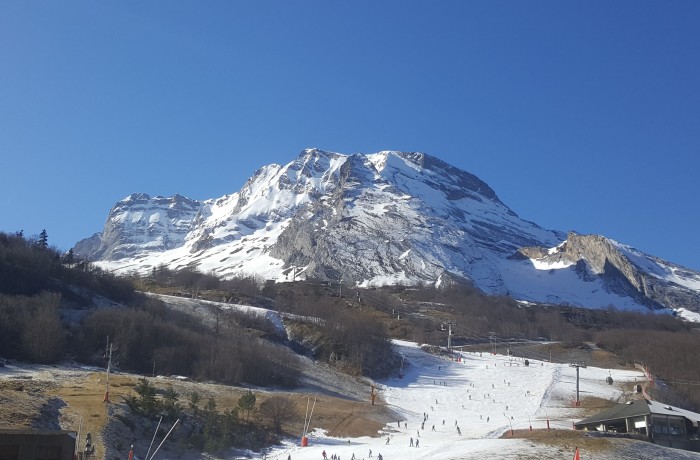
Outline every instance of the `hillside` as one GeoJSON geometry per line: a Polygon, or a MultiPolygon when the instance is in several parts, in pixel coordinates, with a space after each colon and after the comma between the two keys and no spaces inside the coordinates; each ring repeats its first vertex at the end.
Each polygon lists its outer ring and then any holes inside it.
{"type": "MultiPolygon", "coordinates": [[[[302,432],[300,418],[312,396],[319,399],[314,426],[327,431],[312,434],[317,442],[338,444],[326,436],[358,440],[390,428],[397,416],[409,419],[416,395],[399,393],[412,380],[421,382],[420,394],[433,392],[428,383],[445,373],[434,374],[434,366],[454,366],[451,361],[429,355],[408,343],[446,344],[448,325],[453,346],[466,347],[452,383],[461,398],[470,390],[459,385],[485,379],[479,362],[495,351],[542,362],[543,372],[519,380],[538,385],[539,402],[562,400],[553,392],[542,390],[570,380],[567,363],[574,360],[609,369],[624,369],[641,355],[658,377],[682,382],[670,392],[661,385],[651,393],[667,402],[691,406],[698,403],[682,383],[697,380],[692,355],[673,353],[673,349],[695,349],[698,337],[689,326],[668,315],[653,315],[522,304],[503,296],[488,296],[470,286],[357,288],[308,280],[291,283],[262,283],[254,278],[223,280],[191,270],[172,271],[160,266],[147,277],[116,278],[86,263],[66,260],[53,250],[16,236],[4,236],[0,262],[26,273],[41,263],[37,273],[52,273],[52,277],[33,276],[39,294],[0,293],[0,312],[5,330],[0,341],[0,396],[5,410],[1,422],[8,426],[74,429],[80,418],[103,446],[105,459],[122,458],[132,441],[142,450],[161,413],[167,427],[181,417],[180,425],[167,449],[188,459],[225,452],[259,451],[266,446],[288,446],[276,451],[285,459],[292,447],[288,442],[302,432]],[[115,345],[118,373],[111,377],[110,403],[105,405],[105,338],[115,345]],[[291,418],[276,420],[268,411],[273,403],[292,404],[291,418]],[[118,285],[121,302],[112,301],[89,288],[118,285]],[[251,414],[239,404],[250,389],[256,394],[258,411],[251,414]],[[80,291],[84,304],[64,300],[61,292],[80,291]],[[368,404],[372,384],[381,389],[377,406],[368,404]],[[640,346],[638,338],[667,346],[654,348],[640,346]],[[621,350],[618,357],[600,348],[621,350]],[[51,363],[39,367],[29,361],[51,363]],[[405,379],[395,379],[403,368],[405,379]],[[405,340],[390,344],[389,337],[405,340]]],[[[544,457],[568,435],[551,434],[533,452],[528,445],[515,444],[509,455],[532,452],[544,457]]],[[[584,408],[598,407],[620,397],[594,386],[584,408]]],[[[495,425],[487,433],[473,432],[471,438],[497,439],[503,426],[495,425]]],[[[614,452],[630,440],[593,441],[605,444],[605,452],[614,452]]],[[[508,406],[519,407],[515,392],[506,397],[508,406]]],[[[562,412],[563,419],[573,420],[579,413],[562,412]]],[[[533,391],[517,382],[511,390],[533,391]]],[[[494,445],[468,447],[489,451],[494,445]]],[[[436,451],[426,451],[431,457],[440,458],[436,451]]]]}
{"type": "MultiPolygon", "coordinates": [[[[295,460],[318,459],[322,450],[348,458],[353,454],[363,456],[370,450],[387,458],[454,460],[466,458],[555,459],[572,456],[575,445],[580,447],[582,458],[612,459],[633,457],[641,459],[699,459],[700,454],[664,448],[624,437],[598,436],[570,430],[572,420],[577,420],[614,401],[632,398],[631,383],[643,380],[644,375],[633,369],[610,369],[589,367],[581,372],[582,406],[576,409],[572,404],[575,386],[574,370],[568,366],[531,360],[529,366],[524,366],[522,359],[477,352],[463,352],[459,362],[428,354],[408,342],[396,342],[396,351],[406,359],[403,378],[395,377],[377,382],[380,397],[374,407],[366,400],[355,401],[335,398],[305,387],[294,393],[287,393],[295,402],[300,416],[283,427],[292,438],[284,438],[282,445],[267,452],[267,459],[286,459],[289,454],[295,460]],[[300,448],[297,440],[308,398],[318,398],[310,424],[310,447],[300,448]],[[419,448],[409,447],[410,437],[420,441],[419,448]],[[613,376],[615,386],[604,383],[607,376],[613,376]],[[420,427],[424,412],[428,414],[425,426],[420,427]],[[545,430],[548,418],[553,431],[545,430]],[[455,426],[461,427],[461,435],[456,432],[455,426]],[[536,431],[529,431],[530,423],[536,431]]],[[[0,369],[0,398],[4,406],[0,421],[4,426],[17,426],[22,412],[23,426],[76,429],[81,416],[83,433],[91,432],[97,441],[96,458],[124,458],[129,444],[134,443],[136,458],[141,458],[148,447],[154,426],[130,415],[122,398],[133,393],[138,376],[123,374],[113,375],[109,403],[104,403],[105,376],[104,371],[71,367],[43,367],[12,363],[0,369]]],[[[218,409],[232,408],[245,389],[170,378],[148,378],[158,388],[172,387],[182,396],[194,391],[215,398],[218,409]]],[[[209,458],[264,458],[261,453],[234,451],[213,457],[194,452],[173,441],[165,443],[157,457],[190,459],[209,458]]],[[[330,385],[347,385],[342,376],[320,368],[316,369],[330,385]]],[[[277,392],[254,389],[259,403],[277,392]]]]}

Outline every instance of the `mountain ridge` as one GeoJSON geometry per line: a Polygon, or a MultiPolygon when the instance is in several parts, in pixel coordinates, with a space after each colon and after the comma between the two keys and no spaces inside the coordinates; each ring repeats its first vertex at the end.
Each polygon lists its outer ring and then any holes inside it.
{"type": "Polygon", "coordinates": [[[697,312],[700,301],[700,274],[643,253],[599,235],[581,235],[545,229],[520,217],[500,200],[494,190],[476,176],[425,153],[388,151],[348,155],[308,148],[287,165],[271,164],[258,169],[238,192],[202,202],[177,195],[173,197],[151,197],[146,194],[133,194],[117,203],[110,212],[103,232],[77,243],[73,252],[118,272],[146,273],[162,264],[174,269],[189,267],[224,277],[251,275],[282,281],[308,277],[361,286],[393,284],[435,284],[447,279],[471,283],[488,294],[511,295],[520,300],[605,308],[610,305],[624,309],[679,309],[697,312]]]}

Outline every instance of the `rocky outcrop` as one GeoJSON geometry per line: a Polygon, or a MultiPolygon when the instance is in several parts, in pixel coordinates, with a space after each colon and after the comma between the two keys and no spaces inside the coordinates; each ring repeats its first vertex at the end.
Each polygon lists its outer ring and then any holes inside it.
{"type": "Polygon", "coordinates": [[[162,251],[181,246],[192,226],[192,222],[200,210],[201,204],[197,201],[178,195],[171,197],[152,197],[147,194],[133,194],[118,202],[110,211],[103,231],[99,237],[99,246],[96,245],[95,236],[91,237],[91,242],[84,240],[75,245],[80,249],[80,254],[92,260],[114,260],[129,257],[145,249],[149,251],[162,251]]]}
{"type": "Polygon", "coordinates": [[[571,231],[567,236],[566,242],[553,251],[542,247],[521,248],[517,253],[519,257],[525,257],[552,264],[564,262],[575,265],[575,269],[581,278],[587,282],[599,277],[610,292],[629,297],[653,310],[664,308],[684,308],[691,311],[700,311],[700,292],[671,281],[670,273],[700,280],[698,274],[619,244],[601,235],[581,235],[571,231]],[[658,272],[649,272],[647,266],[658,266],[658,272]],[[648,262],[645,267],[637,264],[635,260],[648,262]]]}
{"type": "Polygon", "coordinates": [[[79,259],[85,259],[90,260],[94,259],[94,255],[97,254],[102,243],[102,232],[97,232],[90,237],[82,240],[75,244],[73,248],[73,254],[79,259]]]}

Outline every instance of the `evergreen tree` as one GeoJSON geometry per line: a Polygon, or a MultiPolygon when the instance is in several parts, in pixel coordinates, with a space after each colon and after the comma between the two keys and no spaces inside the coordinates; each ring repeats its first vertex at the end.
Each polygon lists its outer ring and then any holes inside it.
{"type": "Polygon", "coordinates": [[[147,379],[142,377],[134,387],[134,391],[138,394],[138,398],[136,398],[136,407],[139,412],[147,416],[153,415],[157,412],[159,404],[156,398],[156,387],[149,383],[147,379]]]}
{"type": "Polygon", "coordinates": [[[201,400],[201,396],[202,395],[195,391],[190,394],[189,407],[192,412],[197,416],[198,408],[199,410],[198,405],[201,400]]]}
{"type": "Polygon", "coordinates": [[[255,407],[256,401],[256,396],[249,390],[241,396],[238,401],[238,406],[241,410],[246,412],[246,422],[248,422],[250,413],[255,407]]]}
{"type": "Polygon", "coordinates": [[[170,384],[163,392],[162,404],[164,415],[168,418],[173,419],[177,418],[179,413],[180,407],[178,403],[179,393],[178,394],[170,384]]]}
{"type": "Polygon", "coordinates": [[[47,248],[48,246],[48,235],[46,229],[43,229],[39,235],[38,244],[39,246],[43,248],[47,248]]]}

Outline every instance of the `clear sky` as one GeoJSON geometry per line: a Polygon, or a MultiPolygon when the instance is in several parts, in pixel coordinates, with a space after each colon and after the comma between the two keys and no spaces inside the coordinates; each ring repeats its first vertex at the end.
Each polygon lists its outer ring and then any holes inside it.
{"type": "Polygon", "coordinates": [[[288,163],[308,146],[344,153],[390,150],[423,151],[479,176],[519,215],[549,229],[601,234],[671,261],[700,271],[700,2],[696,1],[284,1],[187,1],[44,2],[0,1],[0,231],[37,235],[45,227],[50,243],[64,250],[101,229],[111,207],[123,197],[136,192],[168,196],[176,193],[202,200],[236,192],[256,169],[268,163],[288,163]]]}

